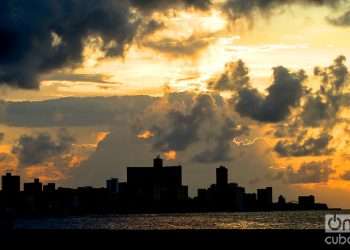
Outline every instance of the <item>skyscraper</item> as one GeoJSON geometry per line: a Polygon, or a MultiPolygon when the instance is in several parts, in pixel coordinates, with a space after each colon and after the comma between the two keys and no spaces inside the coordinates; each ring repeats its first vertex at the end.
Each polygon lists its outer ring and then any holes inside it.
{"type": "Polygon", "coordinates": [[[258,189],[257,192],[257,200],[258,206],[264,210],[270,210],[272,207],[272,187],[267,187],[264,189],[258,189]]]}
{"type": "Polygon", "coordinates": [[[221,186],[221,187],[223,186],[227,186],[228,184],[228,169],[226,167],[222,166],[220,166],[220,167],[216,169],[216,183],[218,187],[221,186]]]}

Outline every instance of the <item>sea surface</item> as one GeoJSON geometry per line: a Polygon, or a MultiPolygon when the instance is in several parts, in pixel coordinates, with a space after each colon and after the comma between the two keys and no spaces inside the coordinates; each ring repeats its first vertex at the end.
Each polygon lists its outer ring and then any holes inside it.
{"type": "Polygon", "coordinates": [[[31,219],[17,219],[15,225],[16,229],[97,229],[120,230],[164,230],[199,229],[324,229],[324,218],[325,214],[334,213],[349,213],[350,211],[285,211],[283,212],[250,212],[224,213],[164,214],[143,214],[121,215],[102,215],[104,216],[95,215],[80,217],[49,218],[31,219]]]}

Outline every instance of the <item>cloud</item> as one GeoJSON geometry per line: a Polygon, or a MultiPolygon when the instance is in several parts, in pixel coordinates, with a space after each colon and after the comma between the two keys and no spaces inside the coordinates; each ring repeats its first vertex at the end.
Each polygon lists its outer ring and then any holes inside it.
{"type": "Polygon", "coordinates": [[[208,163],[227,162],[233,160],[233,154],[234,149],[232,146],[232,140],[236,137],[245,134],[249,131],[248,127],[244,126],[237,125],[233,119],[227,118],[223,118],[225,119],[222,123],[218,128],[219,132],[217,136],[209,140],[213,145],[210,145],[209,148],[195,155],[193,159],[194,161],[202,163],[208,163]]]}
{"type": "Polygon", "coordinates": [[[249,74],[249,70],[241,59],[236,62],[232,62],[225,65],[225,67],[224,71],[220,76],[213,79],[208,82],[208,87],[209,89],[213,89],[219,91],[232,91],[241,89],[244,87],[249,86],[249,80],[250,82],[249,74]]]}
{"type": "Polygon", "coordinates": [[[343,0],[226,0],[222,7],[222,9],[228,16],[234,20],[244,17],[250,19],[251,22],[256,12],[264,16],[268,16],[272,14],[273,11],[287,6],[294,5],[322,6],[332,7],[333,8],[338,7],[341,3],[346,2],[343,0]]]}
{"type": "Polygon", "coordinates": [[[119,121],[127,121],[143,111],[158,98],[148,96],[122,96],[118,97],[85,97],[87,98],[71,97],[52,100],[25,102],[4,102],[4,108],[3,115],[0,114],[0,123],[11,126],[34,127],[56,127],[79,126],[101,126],[114,124],[119,121]]]}
{"type": "Polygon", "coordinates": [[[16,145],[15,144],[11,152],[18,157],[20,167],[26,167],[45,163],[57,157],[62,157],[64,153],[68,153],[71,150],[74,140],[75,139],[64,130],[60,130],[57,136],[57,139],[53,139],[49,134],[44,133],[40,133],[36,136],[22,135],[19,139],[16,145]]]}
{"type": "Polygon", "coordinates": [[[341,176],[340,174],[340,179],[347,181],[350,181],[350,171],[345,171],[341,176]]]}
{"type": "Polygon", "coordinates": [[[210,6],[212,1],[208,0],[161,0],[163,1],[155,0],[130,0],[133,6],[145,12],[156,11],[162,11],[171,8],[176,8],[180,7],[189,8],[193,8],[201,10],[207,10],[210,6]]]}
{"type": "Polygon", "coordinates": [[[310,92],[305,97],[305,104],[303,105],[300,117],[304,125],[313,127],[322,125],[334,126],[337,120],[342,107],[348,106],[347,99],[346,88],[348,85],[348,70],[345,64],[346,57],[340,56],[334,60],[334,64],[325,68],[315,67],[315,75],[321,78],[321,82],[319,90],[315,93],[310,92]]]}
{"type": "Polygon", "coordinates": [[[329,148],[329,144],[333,137],[326,133],[322,133],[317,137],[312,137],[304,139],[305,134],[302,134],[291,141],[287,140],[281,140],[275,145],[274,149],[280,156],[285,157],[291,157],[314,156],[327,155],[335,151],[333,148],[329,148]]]}
{"type": "Polygon", "coordinates": [[[328,182],[329,179],[331,174],[335,173],[335,170],[330,166],[332,162],[328,161],[325,161],[321,162],[311,162],[302,164],[298,170],[294,170],[290,167],[288,167],[286,171],[286,175],[287,179],[290,184],[297,184],[320,183],[324,183],[328,182]]]}
{"type": "Polygon", "coordinates": [[[203,94],[196,97],[195,103],[189,113],[187,114],[180,111],[172,110],[166,115],[166,119],[167,123],[162,126],[156,125],[152,128],[152,132],[155,134],[154,139],[154,147],[164,151],[174,150],[178,151],[186,149],[190,145],[195,142],[199,140],[200,129],[203,123],[211,120],[214,115],[216,107],[213,98],[209,95],[203,94]]]}
{"type": "Polygon", "coordinates": [[[228,103],[220,96],[202,93],[197,96],[193,95],[193,104],[185,106],[185,110],[176,110],[176,104],[171,105],[170,109],[164,113],[159,121],[151,123],[148,128],[152,133],[153,149],[165,152],[173,150],[181,153],[192,149],[192,161],[204,163],[209,163],[226,162],[233,159],[234,145],[232,142],[233,138],[248,133],[248,127],[241,125],[228,110],[228,103]]]}
{"type": "Polygon", "coordinates": [[[145,23],[140,29],[140,36],[142,37],[146,37],[153,34],[158,31],[166,27],[166,26],[164,23],[164,22],[153,19],[151,19],[151,20],[145,23]]]}
{"type": "Polygon", "coordinates": [[[199,53],[208,47],[213,39],[212,34],[193,34],[187,38],[162,38],[158,40],[146,40],[142,42],[143,46],[167,55],[174,56],[191,56],[199,53]]]}
{"type": "Polygon", "coordinates": [[[38,78],[40,74],[59,68],[79,64],[82,60],[82,53],[86,39],[90,36],[96,36],[101,38],[103,42],[102,49],[107,56],[119,56],[123,54],[126,47],[133,39],[138,25],[131,17],[130,4],[126,1],[107,0],[99,2],[91,0],[79,0],[75,1],[67,0],[39,0],[35,2],[4,0],[0,4],[0,83],[16,87],[31,89],[39,87],[38,78]]]}
{"type": "Polygon", "coordinates": [[[62,81],[81,82],[92,82],[104,84],[105,83],[114,83],[108,80],[112,77],[110,75],[96,74],[84,74],[64,73],[53,73],[42,78],[42,80],[49,81],[62,81]]]}
{"type": "Polygon", "coordinates": [[[330,24],[337,26],[345,26],[345,27],[350,25],[350,10],[348,10],[341,15],[337,17],[328,17],[327,19],[330,24]]]}
{"type": "Polygon", "coordinates": [[[275,148],[283,155],[294,154],[301,154],[301,150],[305,152],[305,146],[309,147],[316,142],[323,142],[324,151],[318,153],[329,153],[327,147],[333,128],[340,122],[344,122],[340,116],[342,108],[349,107],[349,97],[347,93],[348,79],[348,70],[345,64],[346,57],[342,56],[338,56],[330,66],[324,67],[317,67],[313,70],[315,75],[320,81],[318,89],[306,89],[302,98],[302,103],[287,123],[278,125],[274,133],[275,137],[288,137],[299,138],[299,143],[305,140],[307,129],[312,128],[322,131],[318,138],[309,138],[307,145],[303,145],[297,146],[298,142],[279,141],[275,148]]]}
{"type": "Polygon", "coordinates": [[[237,99],[235,101],[234,99],[236,111],[242,116],[248,117],[258,121],[267,122],[278,122],[284,120],[290,114],[291,108],[297,106],[303,94],[303,83],[306,78],[305,72],[301,71],[293,73],[284,67],[280,66],[273,69],[274,72],[273,77],[273,83],[267,89],[267,95],[265,96],[255,89],[250,87],[245,87],[239,90],[237,99]]]}
{"type": "MultiPolygon", "coordinates": [[[[39,88],[40,76],[57,69],[79,65],[83,59],[82,53],[88,39],[92,37],[97,37],[101,39],[101,49],[106,57],[117,56],[122,56],[127,48],[133,41],[137,33],[141,19],[155,11],[161,11],[171,8],[184,7],[205,10],[209,8],[211,1],[189,0],[165,1],[122,0],[118,1],[112,0],[97,1],[89,0],[37,0],[34,4],[24,1],[1,0],[0,5],[0,84],[27,89],[34,89],[39,88]],[[142,15],[135,15],[134,7],[142,11],[142,15]]],[[[155,29],[155,23],[151,22],[148,26],[147,32],[155,29]]]]}

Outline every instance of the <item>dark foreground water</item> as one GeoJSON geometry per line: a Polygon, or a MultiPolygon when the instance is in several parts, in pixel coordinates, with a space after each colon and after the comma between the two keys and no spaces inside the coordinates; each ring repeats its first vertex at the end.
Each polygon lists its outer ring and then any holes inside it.
{"type": "MultiPolygon", "coordinates": [[[[55,218],[25,219],[18,219],[16,222],[16,229],[97,229],[120,230],[157,230],[198,229],[324,229],[324,214],[335,213],[335,211],[285,211],[283,212],[267,212],[233,213],[209,213],[187,214],[147,214],[95,216],[55,218]]],[[[336,212],[339,213],[348,213],[346,211],[336,212]]]]}

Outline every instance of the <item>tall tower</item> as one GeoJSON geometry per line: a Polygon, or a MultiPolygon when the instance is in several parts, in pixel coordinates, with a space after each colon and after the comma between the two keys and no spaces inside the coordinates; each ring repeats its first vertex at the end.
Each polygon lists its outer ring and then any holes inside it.
{"type": "Polygon", "coordinates": [[[224,186],[228,185],[228,169],[225,167],[224,166],[220,166],[220,167],[216,169],[216,182],[217,186],[224,186]]]}

